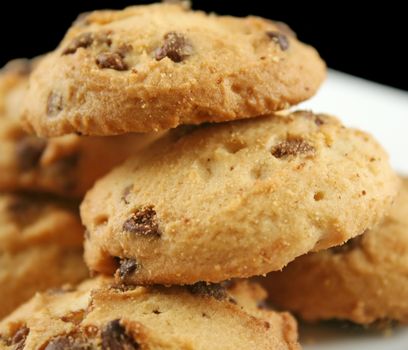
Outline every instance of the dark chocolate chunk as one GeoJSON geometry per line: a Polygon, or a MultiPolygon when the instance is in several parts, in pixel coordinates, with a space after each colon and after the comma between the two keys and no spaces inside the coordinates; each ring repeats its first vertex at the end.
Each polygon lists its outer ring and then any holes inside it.
{"type": "Polygon", "coordinates": [[[324,125],[325,123],[323,119],[321,117],[317,116],[315,118],[315,124],[318,126],[324,125]]]}
{"type": "Polygon", "coordinates": [[[124,222],[123,226],[123,230],[127,232],[133,233],[137,235],[140,235],[152,237],[160,237],[161,233],[159,227],[156,216],[156,212],[153,206],[147,206],[142,208],[135,213],[128,219],[124,222]]]}
{"type": "Polygon", "coordinates": [[[118,270],[119,272],[119,276],[121,279],[125,279],[130,275],[137,271],[140,267],[140,266],[135,259],[125,258],[126,259],[121,259],[119,263],[120,265],[118,270]]]}
{"type": "Polygon", "coordinates": [[[310,156],[315,153],[315,148],[303,139],[299,137],[292,137],[274,146],[271,152],[273,156],[280,159],[282,158],[286,158],[290,156],[294,156],[301,155],[310,156]]]}
{"type": "Polygon", "coordinates": [[[79,49],[77,48],[87,48],[91,46],[94,40],[94,35],[91,33],[87,32],[81,34],[77,37],[73,39],[71,43],[65,48],[62,54],[64,55],[73,54],[79,49]]]}
{"type": "Polygon", "coordinates": [[[289,47],[289,41],[285,35],[279,32],[275,31],[268,31],[266,33],[269,38],[276,43],[277,43],[282,51],[286,51],[289,47]]]}
{"type": "Polygon", "coordinates": [[[187,40],[183,34],[175,32],[168,32],[164,37],[164,42],[162,46],[155,50],[155,60],[159,61],[166,57],[177,63],[181,62],[192,54],[192,47],[188,40],[187,40]]]}
{"type": "Polygon", "coordinates": [[[88,344],[80,339],[77,339],[72,336],[68,335],[64,335],[66,336],[60,336],[50,341],[47,345],[44,350],[91,350],[95,348],[89,344],[88,344]]]}
{"type": "Polygon", "coordinates": [[[215,284],[204,282],[198,282],[192,285],[186,286],[190,293],[199,295],[204,296],[212,297],[218,300],[222,300],[227,299],[228,295],[225,288],[219,284],[215,284]]]}
{"type": "Polygon", "coordinates": [[[140,348],[137,342],[131,337],[127,334],[125,328],[120,324],[120,320],[116,319],[108,323],[101,333],[102,343],[102,350],[135,350],[140,348]]]}
{"type": "Polygon", "coordinates": [[[38,138],[34,136],[29,136],[22,139],[17,143],[16,148],[16,156],[19,167],[22,171],[29,171],[37,166],[47,145],[47,141],[44,139],[38,138]]]}
{"type": "Polygon", "coordinates": [[[128,66],[124,60],[123,56],[120,53],[116,52],[110,52],[106,51],[99,54],[96,59],[96,63],[100,68],[105,69],[111,69],[119,71],[124,71],[129,69],[128,66]]]}
{"type": "Polygon", "coordinates": [[[14,335],[11,341],[11,343],[14,347],[12,348],[15,350],[23,350],[25,346],[25,342],[30,330],[27,327],[23,326],[22,328],[18,329],[16,333],[14,335]]]}

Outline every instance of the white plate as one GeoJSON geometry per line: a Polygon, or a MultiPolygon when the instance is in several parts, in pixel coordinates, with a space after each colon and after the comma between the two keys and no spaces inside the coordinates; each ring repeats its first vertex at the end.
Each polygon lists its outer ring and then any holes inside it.
{"type": "MultiPolygon", "coordinates": [[[[377,84],[336,71],[329,71],[328,80],[315,98],[302,104],[302,108],[312,109],[317,112],[324,112],[340,117],[346,125],[360,128],[370,132],[380,141],[390,154],[392,164],[399,173],[408,175],[408,93],[395,89],[377,84]]],[[[408,350],[408,327],[402,327],[386,332],[376,332],[353,328],[343,328],[338,325],[325,325],[316,326],[301,326],[301,342],[305,350],[408,350]]]]}

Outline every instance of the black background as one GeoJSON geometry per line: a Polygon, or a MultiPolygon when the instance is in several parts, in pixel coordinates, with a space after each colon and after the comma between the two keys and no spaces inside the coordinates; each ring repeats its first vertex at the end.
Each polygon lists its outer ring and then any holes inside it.
{"type": "MultiPolygon", "coordinates": [[[[254,0],[250,1],[208,0],[193,0],[193,8],[241,16],[252,14],[287,22],[297,33],[300,39],[313,45],[317,48],[330,67],[382,83],[408,90],[408,21],[401,5],[396,5],[391,1],[362,6],[362,2],[329,1],[317,3],[304,1],[300,2],[286,1],[282,2],[254,0]]],[[[146,3],[150,1],[98,1],[84,0],[77,3],[70,1],[32,1],[25,3],[19,1],[9,2],[1,4],[2,18],[0,22],[1,40],[0,65],[5,64],[9,59],[17,57],[31,57],[53,49],[61,39],[69,25],[76,17],[78,13],[100,8],[119,8],[138,3],[146,3]]]]}

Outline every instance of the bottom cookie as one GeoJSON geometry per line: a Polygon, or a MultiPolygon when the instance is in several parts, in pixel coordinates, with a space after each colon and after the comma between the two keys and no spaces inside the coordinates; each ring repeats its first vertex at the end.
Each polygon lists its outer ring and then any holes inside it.
{"type": "Polygon", "coordinates": [[[215,350],[240,349],[298,349],[296,321],[287,313],[280,313],[259,308],[257,303],[264,298],[264,292],[258,285],[247,282],[235,282],[226,287],[201,283],[186,287],[167,287],[159,286],[143,287],[115,286],[112,279],[100,277],[84,282],[75,289],[63,289],[39,294],[0,323],[0,348],[33,350],[38,349],[50,350],[63,349],[124,349],[128,350],[137,349],[161,350],[168,349],[182,350],[209,349],[215,350]]]}
{"type": "Polygon", "coordinates": [[[77,283],[86,278],[88,274],[82,255],[83,228],[74,207],[52,199],[30,195],[0,194],[0,319],[6,315],[18,306],[33,296],[36,292],[59,286],[66,283],[77,283]]]}
{"type": "Polygon", "coordinates": [[[272,303],[280,307],[293,311],[304,319],[310,321],[333,319],[341,319],[348,320],[361,324],[370,324],[374,322],[392,320],[408,324],[408,177],[403,182],[402,188],[391,212],[382,225],[377,228],[349,241],[344,245],[320,252],[304,256],[289,264],[283,271],[269,274],[262,282],[269,292],[272,303]]]}

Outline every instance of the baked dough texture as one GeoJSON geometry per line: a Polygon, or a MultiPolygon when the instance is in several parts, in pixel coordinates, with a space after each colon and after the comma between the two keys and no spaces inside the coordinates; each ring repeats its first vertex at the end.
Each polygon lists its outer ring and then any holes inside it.
{"type": "Polygon", "coordinates": [[[36,295],[32,300],[24,305],[0,323],[0,337],[4,349],[44,350],[67,349],[111,350],[118,349],[134,350],[138,349],[161,350],[227,350],[246,349],[295,350],[300,349],[297,339],[297,329],[295,320],[288,314],[257,308],[257,301],[265,296],[260,287],[246,282],[237,282],[226,289],[219,285],[200,284],[187,287],[165,287],[161,286],[139,287],[113,286],[111,278],[100,278],[86,281],[77,288],[71,289],[67,288],[36,295]]]}
{"type": "Polygon", "coordinates": [[[397,191],[399,180],[389,165],[388,156],[373,137],[363,132],[345,127],[335,118],[303,111],[287,115],[274,115],[233,122],[177,129],[170,135],[147,148],[97,182],[81,204],[82,220],[88,231],[85,247],[85,260],[92,271],[113,275],[125,283],[191,284],[200,281],[218,282],[236,277],[248,277],[282,269],[288,263],[300,255],[338,245],[377,225],[388,211],[397,191]]]}
{"type": "Polygon", "coordinates": [[[348,320],[361,324],[370,324],[375,322],[396,321],[408,324],[408,283],[406,277],[408,273],[408,179],[404,177],[402,187],[390,214],[381,225],[359,237],[353,239],[341,246],[317,253],[307,255],[296,260],[287,266],[282,272],[270,274],[263,282],[270,294],[270,299],[274,304],[294,312],[306,320],[311,321],[330,319],[341,319],[348,320]]]}
{"type": "Polygon", "coordinates": [[[73,134],[49,139],[40,138],[26,133],[21,126],[18,118],[21,110],[21,106],[25,98],[29,74],[33,67],[37,65],[41,58],[32,61],[23,59],[12,61],[0,71],[0,191],[17,191],[46,192],[63,196],[81,198],[97,179],[122,162],[135,152],[159,137],[162,133],[135,134],[107,137],[85,137],[73,134]]]}

